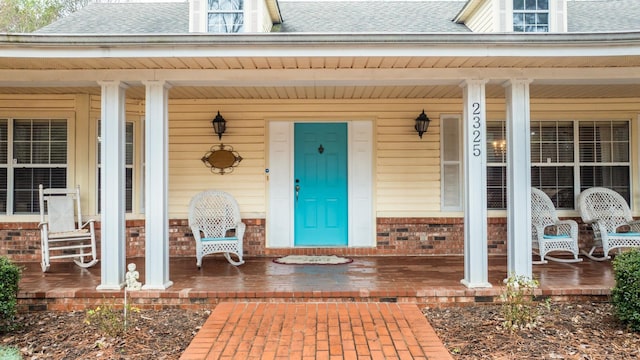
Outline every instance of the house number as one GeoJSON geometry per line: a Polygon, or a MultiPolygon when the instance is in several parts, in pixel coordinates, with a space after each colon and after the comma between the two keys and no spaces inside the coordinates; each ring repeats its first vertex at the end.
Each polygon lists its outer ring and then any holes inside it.
{"type": "Polygon", "coordinates": [[[472,134],[472,153],[474,157],[479,157],[481,154],[481,140],[482,142],[481,133],[481,122],[480,113],[481,115],[480,105],[478,102],[474,102],[472,105],[473,112],[472,110],[472,126],[473,129],[472,134]]]}

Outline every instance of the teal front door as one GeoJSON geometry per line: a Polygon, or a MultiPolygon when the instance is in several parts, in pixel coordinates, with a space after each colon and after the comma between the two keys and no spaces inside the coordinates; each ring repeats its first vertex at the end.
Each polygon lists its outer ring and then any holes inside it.
{"type": "Polygon", "coordinates": [[[346,246],[348,242],[348,232],[347,149],[347,123],[342,123],[295,123],[294,158],[294,202],[295,221],[294,240],[296,246],[346,246]]]}

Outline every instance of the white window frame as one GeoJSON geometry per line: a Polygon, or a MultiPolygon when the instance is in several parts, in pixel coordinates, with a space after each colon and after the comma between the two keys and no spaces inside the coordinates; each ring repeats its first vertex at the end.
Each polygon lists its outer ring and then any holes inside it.
{"type": "MultiPolygon", "coordinates": [[[[11,116],[1,116],[0,120],[7,122],[7,138],[5,143],[7,154],[7,163],[0,163],[0,168],[5,168],[7,173],[7,185],[6,189],[7,194],[6,205],[6,211],[0,213],[8,216],[33,215],[37,215],[40,211],[16,213],[14,205],[15,196],[15,170],[19,168],[28,168],[32,169],[39,168],[57,168],[64,169],[65,175],[65,187],[69,187],[70,177],[70,170],[73,159],[72,148],[73,137],[72,133],[73,125],[73,119],[66,115],[60,114],[52,114],[49,116],[31,116],[27,115],[11,116]],[[14,136],[15,122],[20,120],[41,121],[64,121],[66,128],[65,140],[66,146],[66,163],[44,164],[23,163],[18,165],[14,155],[14,136]]],[[[38,188],[32,188],[34,192],[38,188]]]]}
{"type": "MultiPolygon", "coordinates": [[[[520,0],[511,0],[511,27],[512,31],[520,33],[525,32],[544,32],[546,33],[551,32],[552,22],[552,0],[547,0],[547,10],[542,10],[538,9],[534,10],[519,9],[515,9],[514,2],[520,0]],[[523,30],[521,31],[515,29],[515,18],[516,14],[523,14],[525,19],[527,14],[546,14],[547,16],[546,31],[527,31],[527,23],[523,20],[523,30]]],[[[531,24],[537,28],[541,25],[537,24],[531,24]]],[[[526,5],[526,0],[522,0],[526,5]]],[[[540,0],[536,0],[536,2],[540,0]]]]}
{"type": "Polygon", "coordinates": [[[464,201],[463,170],[463,161],[462,116],[458,114],[448,115],[442,114],[440,118],[440,160],[441,158],[440,168],[441,180],[440,178],[441,194],[441,211],[463,211],[464,201]],[[446,189],[448,183],[445,178],[446,166],[458,166],[457,176],[458,180],[457,199],[458,204],[454,205],[446,205],[454,201],[446,196],[451,192],[446,189]],[[457,126],[457,134],[452,134],[457,140],[457,144],[452,145],[457,149],[458,154],[457,158],[451,156],[447,156],[444,144],[451,139],[445,138],[447,126],[454,124],[457,126]]]}
{"type": "MultiPolygon", "coordinates": [[[[628,119],[612,119],[572,119],[550,120],[531,120],[532,124],[548,121],[551,122],[571,122],[573,127],[573,162],[544,162],[546,161],[533,162],[530,164],[531,168],[548,166],[557,167],[567,166],[572,168],[573,176],[573,193],[574,203],[572,209],[566,208],[562,210],[576,210],[575,200],[584,187],[580,180],[581,173],[581,169],[586,166],[621,166],[628,167],[628,171],[629,177],[628,181],[629,193],[629,205],[633,207],[633,192],[634,176],[632,162],[632,122],[628,119]],[[579,136],[580,124],[585,122],[606,123],[611,124],[621,122],[627,123],[628,129],[628,162],[613,161],[605,162],[582,162],[580,158],[580,141],[579,136]]],[[[496,161],[491,162],[487,161],[487,168],[491,167],[494,168],[503,167],[506,172],[506,156],[504,156],[502,162],[496,161]]],[[[504,120],[492,120],[491,123],[502,122],[504,131],[504,120]]],[[[489,207],[490,210],[504,210],[504,208],[489,207]]],[[[491,150],[492,146],[488,138],[487,148],[491,150]]],[[[506,178],[504,181],[506,187],[506,178]]]]}
{"type": "MultiPolygon", "coordinates": [[[[210,7],[209,0],[205,0],[206,14],[205,22],[206,26],[206,31],[210,33],[240,33],[244,32],[245,22],[246,15],[245,14],[246,0],[235,0],[236,1],[241,2],[239,9],[229,10],[230,9],[220,10],[212,10],[210,7]],[[240,15],[241,19],[241,23],[235,23],[231,25],[233,29],[239,26],[238,31],[227,31],[229,26],[222,27],[218,24],[211,25],[211,15],[231,15],[236,16],[240,15]],[[212,26],[216,27],[215,31],[212,31],[212,26]],[[225,31],[220,31],[224,28],[225,31]]],[[[235,1],[233,0],[224,0],[225,1],[235,1]]],[[[223,0],[217,0],[219,2],[223,0]]]]}

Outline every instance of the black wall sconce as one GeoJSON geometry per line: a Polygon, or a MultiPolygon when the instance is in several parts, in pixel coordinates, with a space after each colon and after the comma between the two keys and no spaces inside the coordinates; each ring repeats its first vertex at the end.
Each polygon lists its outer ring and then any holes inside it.
{"type": "Polygon", "coordinates": [[[222,136],[226,129],[226,120],[221,116],[219,110],[216,116],[212,121],[212,126],[214,131],[218,136],[220,141],[222,137],[222,136]]]}
{"type": "Polygon", "coordinates": [[[418,133],[419,136],[422,140],[422,135],[426,132],[429,126],[430,120],[423,110],[421,114],[415,119],[415,129],[418,133]]]}

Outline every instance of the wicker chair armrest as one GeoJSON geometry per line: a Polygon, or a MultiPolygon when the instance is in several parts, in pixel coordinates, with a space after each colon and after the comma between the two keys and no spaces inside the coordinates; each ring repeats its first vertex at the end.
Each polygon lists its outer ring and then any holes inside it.
{"type": "Polygon", "coordinates": [[[578,226],[577,222],[573,220],[568,219],[566,220],[558,220],[555,224],[557,232],[557,234],[572,235],[577,235],[578,230],[578,226]]]}
{"type": "Polygon", "coordinates": [[[81,225],[81,228],[86,228],[88,225],[90,228],[94,226],[96,220],[94,219],[88,219],[86,222],[81,225]]]}
{"type": "Polygon", "coordinates": [[[640,232],[640,220],[633,220],[628,223],[628,227],[629,226],[631,231],[634,232],[640,232]]]}

